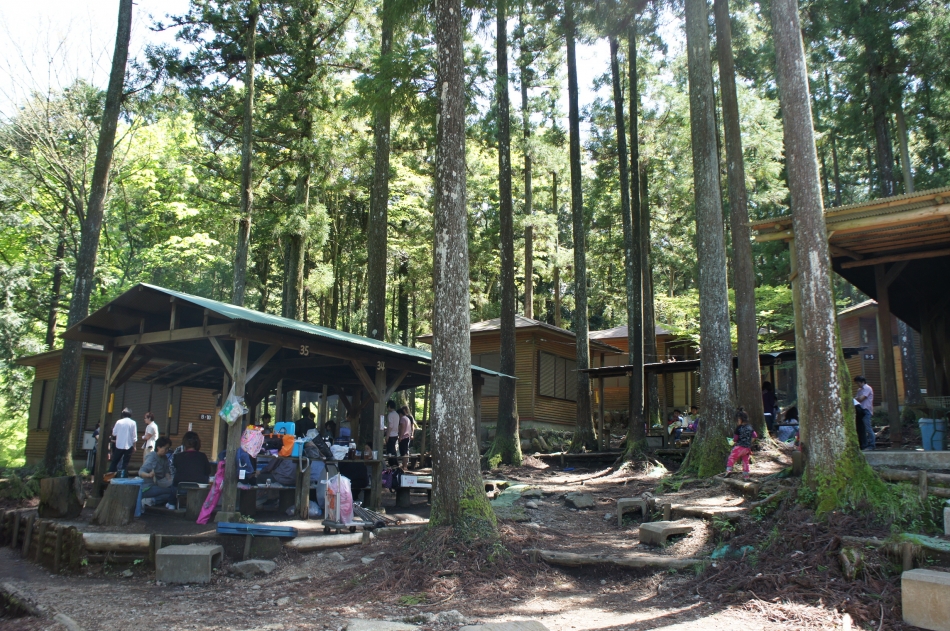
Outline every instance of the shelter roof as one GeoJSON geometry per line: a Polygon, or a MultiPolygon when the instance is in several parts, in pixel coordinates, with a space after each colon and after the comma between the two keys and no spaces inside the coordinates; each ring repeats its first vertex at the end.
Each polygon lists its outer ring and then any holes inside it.
{"type": "MultiPolygon", "coordinates": [[[[626,339],[628,336],[628,325],[622,325],[609,329],[589,332],[590,339],[602,340],[619,339],[626,339]]],[[[673,336],[672,332],[658,324],[655,327],[655,336],[673,336]]]]}
{"type": "MultiPolygon", "coordinates": [[[[575,332],[540,321],[516,315],[515,320],[515,328],[519,331],[536,330],[572,340],[576,338],[575,332]]],[[[470,332],[473,336],[500,332],[500,318],[494,318],[471,324],[470,332]]],[[[620,349],[595,339],[591,333],[590,338],[590,346],[616,353],[623,353],[620,349]]],[[[432,334],[428,333],[416,338],[425,343],[432,343],[432,334]]]]}
{"type": "MultiPolygon", "coordinates": [[[[143,283],[133,287],[66,331],[64,338],[111,345],[115,348],[126,348],[138,354],[138,361],[168,360],[170,364],[154,374],[156,383],[204,386],[216,383],[220,388],[222,370],[230,370],[228,353],[234,349],[232,339],[241,338],[249,340],[248,366],[259,361],[260,380],[283,379],[287,390],[307,390],[318,384],[336,384],[342,387],[365,386],[368,378],[364,366],[374,370],[378,361],[384,361],[388,367],[407,372],[401,387],[412,387],[428,382],[432,357],[428,351],[394,344],[143,283]]],[[[498,372],[472,365],[472,372],[498,377],[498,372]]],[[[130,355],[126,360],[129,368],[135,364],[130,355]]]]}

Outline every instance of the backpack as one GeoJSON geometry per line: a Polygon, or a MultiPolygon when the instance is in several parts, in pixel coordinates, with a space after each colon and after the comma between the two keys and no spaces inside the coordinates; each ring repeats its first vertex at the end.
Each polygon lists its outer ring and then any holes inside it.
{"type": "Polygon", "coordinates": [[[382,472],[382,484],[383,488],[389,489],[393,489],[394,477],[392,469],[387,469],[382,472]]]}

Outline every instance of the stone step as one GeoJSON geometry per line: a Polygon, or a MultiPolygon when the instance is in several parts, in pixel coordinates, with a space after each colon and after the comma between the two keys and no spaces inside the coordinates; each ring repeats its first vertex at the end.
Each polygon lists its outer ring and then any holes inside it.
{"type": "Polygon", "coordinates": [[[155,555],[156,571],[156,580],[165,583],[210,583],[212,567],[221,563],[224,556],[223,547],[219,545],[193,544],[191,545],[174,545],[165,547],[157,551],[155,555]]]}
{"type": "Polygon", "coordinates": [[[639,497],[635,498],[622,498],[617,500],[617,509],[618,527],[623,527],[623,515],[630,511],[640,510],[641,519],[644,523],[649,521],[651,512],[655,509],[655,498],[648,498],[639,497]]]}
{"type": "Polygon", "coordinates": [[[901,580],[903,621],[908,624],[933,631],[950,631],[950,573],[924,569],[916,569],[903,572],[901,580]]]}
{"type": "Polygon", "coordinates": [[[747,510],[742,507],[692,506],[680,504],[672,504],[672,517],[680,518],[689,517],[708,520],[719,519],[727,520],[732,522],[738,521],[747,510]]]}
{"type": "Polygon", "coordinates": [[[687,534],[693,530],[693,526],[683,522],[661,521],[641,524],[639,531],[640,542],[647,545],[662,546],[666,544],[668,537],[683,534],[687,534]]]}

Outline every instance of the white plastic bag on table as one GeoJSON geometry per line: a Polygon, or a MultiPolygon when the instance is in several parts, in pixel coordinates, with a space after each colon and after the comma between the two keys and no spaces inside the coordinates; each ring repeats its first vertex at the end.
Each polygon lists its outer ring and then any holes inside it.
{"type": "Polygon", "coordinates": [[[353,503],[350,480],[346,477],[338,474],[329,479],[327,497],[328,503],[327,512],[329,517],[343,523],[349,523],[353,521],[353,503]],[[331,513],[331,503],[335,504],[331,513]]]}
{"type": "Polygon", "coordinates": [[[343,460],[346,458],[348,451],[348,447],[340,445],[334,445],[330,447],[332,452],[334,460],[343,460]]]}

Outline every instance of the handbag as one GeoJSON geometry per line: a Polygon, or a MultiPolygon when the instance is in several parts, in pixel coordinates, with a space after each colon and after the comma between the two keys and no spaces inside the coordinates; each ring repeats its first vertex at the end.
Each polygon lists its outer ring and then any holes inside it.
{"type": "Polygon", "coordinates": [[[252,456],[256,456],[260,451],[265,441],[263,434],[260,430],[254,429],[245,429],[242,435],[241,444],[241,448],[247,453],[252,456]]]}
{"type": "Polygon", "coordinates": [[[294,435],[283,434],[281,437],[282,439],[282,445],[279,450],[278,455],[282,457],[289,457],[292,455],[295,441],[296,440],[294,435]]]}

